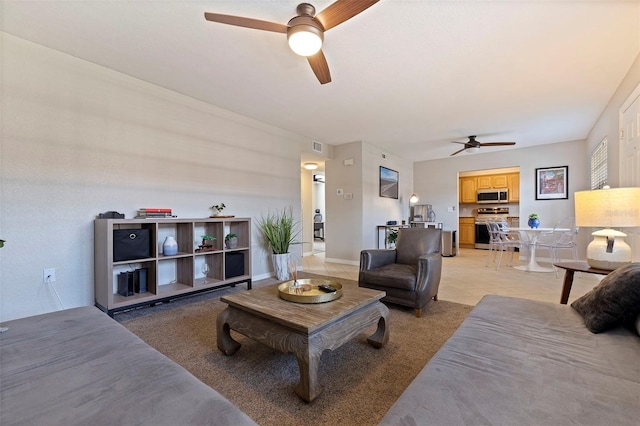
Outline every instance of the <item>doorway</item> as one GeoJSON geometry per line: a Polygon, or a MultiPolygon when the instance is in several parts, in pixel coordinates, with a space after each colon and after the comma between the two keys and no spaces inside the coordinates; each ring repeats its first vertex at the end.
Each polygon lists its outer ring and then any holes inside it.
{"type": "Polygon", "coordinates": [[[308,154],[302,152],[301,159],[301,198],[302,204],[301,208],[302,216],[301,222],[302,226],[301,240],[303,241],[303,256],[308,256],[322,254],[326,251],[326,232],[327,228],[326,221],[325,184],[325,159],[308,154]]]}
{"type": "Polygon", "coordinates": [[[325,176],[324,172],[318,172],[313,174],[312,185],[312,208],[314,213],[313,220],[313,254],[322,253],[326,252],[325,241],[325,220],[326,214],[325,191],[325,176]]]}

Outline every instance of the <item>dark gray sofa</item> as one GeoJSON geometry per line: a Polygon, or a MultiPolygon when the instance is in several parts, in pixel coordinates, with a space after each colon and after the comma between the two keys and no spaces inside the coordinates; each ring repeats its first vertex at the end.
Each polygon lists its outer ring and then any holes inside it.
{"type": "MultiPolygon", "coordinates": [[[[408,426],[427,425],[603,425],[608,426],[637,425],[640,418],[640,336],[634,331],[620,327],[595,335],[586,328],[582,317],[570,306],[501,296],[485,296],[454,334],[428,363],[388,412],[379,424],[408,426]]],[[[96,308],[83,307],[7,322],[8,332],[0,334],[0,425],[191,425],[242,425],[255,423],[230,402],[96,308]]]]}
{"type": "Polygon", "coordinates": [[[8,331],[0,334],[0,422],[1,426],[18,425],[155,425],[256,425],[251,419],[218,393],[198,380],[186,370],[154,349],[95,307],[81,307],[7,322],[8,331]]]}
{"type": "Polygon", "coordinates": [[[473,310],[454,334],[427,364],[381,421],[381,425],[510,425],[582,425],[615,426],[640,424],[640,337],[634,330],[620,327],[595,335],[586,328],[582,316],[569,306],[502,296],[485,296],[473,310]]]}

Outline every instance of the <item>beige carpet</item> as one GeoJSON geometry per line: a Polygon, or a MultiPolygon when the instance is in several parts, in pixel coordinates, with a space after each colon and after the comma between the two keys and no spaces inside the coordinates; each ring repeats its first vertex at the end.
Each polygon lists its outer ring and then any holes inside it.
{"type": "MultiPolygon", "coordinates": [[[[139,310],[117,314],[116,319],[152,346],[187,369],[202,381],[222,394],[261,425],[331,425],[342,424],[375,425],[380,420],[426,363],[455,330],[473,307],[444,301],[431,302],[422,318],[415,318],[413,310],[390,305],[390,339],[388,345],[378,351],[368,344],[366,338],[375,331],[375,327],[334,351],[325,351],[321,358],[319,376],[324,392],[311,403],[302,402],[294,392],[299,377],[297,363],[293,355],[280,353],[234,332],[233,337],[243,345],[234,356],[225,356],[216,348],[215,318],[227,306],[218,299],[229,291],[243,291],[238,287],[139,310]]],[[[346,287],[358,285],[354,281],[336,279],[346,287]]],[[[308,277],[320,277],[309,274],[302,274],[308,277]]]]}

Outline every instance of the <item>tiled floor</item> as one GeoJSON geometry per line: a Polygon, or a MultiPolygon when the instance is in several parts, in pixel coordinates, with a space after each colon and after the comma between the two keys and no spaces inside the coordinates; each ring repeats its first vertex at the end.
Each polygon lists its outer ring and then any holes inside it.
{"type": "MultiPolygon", "coordinates": [[[[564,271],[560,271],[557,278],[554,273],[533,273],[521,271],[505,265],[505,257],[499,270],[495,270],[495,264],[485,267],[488,252],[485,250],[461,249],[459,255],[452,257],[443,257],[443,268],[438,297],[442,300],[446,300],[471,305],[475,305],[485,294],[495,294],[513,296],[559,303],[563,279],[564,271]]],[[[303,270],[307,272],[344,278],[354,280],[358,279],[358,267],[334,263],[325,262],[323,247],[319,246],[313,249],[315,254],[303,257],[303,270]]],[[[602,277],[591,274],[576,274],[570,296],[569,303],[592,289],[602,277]]],[[[524,263],[514,258],[513,265],[521,265],[524,263]]]]}

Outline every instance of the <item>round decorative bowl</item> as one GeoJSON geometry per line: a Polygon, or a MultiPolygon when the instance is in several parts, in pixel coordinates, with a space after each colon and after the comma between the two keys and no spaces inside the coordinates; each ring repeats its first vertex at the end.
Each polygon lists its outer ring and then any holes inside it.
{"type": "Polygon", "coordinates": [[[329,302],[337,299],[342,296],[342,285],[335,281],[320,279],[297,279],[297,286],[294,286],[294,281],[287,281],[278,285],[278,291],[280,298],[291,302],[313,304],[329,302]],[[330,293],[324,292],[317,287],[321,285],[332,285],[337,291],[330,293]]]}

